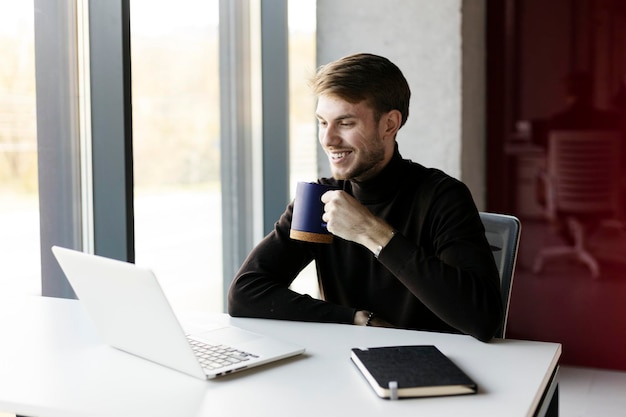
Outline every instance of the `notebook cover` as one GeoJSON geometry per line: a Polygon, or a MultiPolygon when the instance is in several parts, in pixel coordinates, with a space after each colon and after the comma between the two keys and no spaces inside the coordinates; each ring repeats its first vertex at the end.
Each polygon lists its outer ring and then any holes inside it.
{"type": "Polygon", "coordinates": [[[412,346],[396,346],[369,348],[365,349],[353,348],[351,358],[357,367],[361,371],[376,393],[383,398],[394,398],[433,396],[474,394],[478,391],[476,383],[434,345],[414,345],[412,346]]]}

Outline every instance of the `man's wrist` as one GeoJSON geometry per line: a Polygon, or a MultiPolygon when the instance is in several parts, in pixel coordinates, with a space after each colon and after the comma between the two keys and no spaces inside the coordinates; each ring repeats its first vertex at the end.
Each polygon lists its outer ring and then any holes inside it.
{"type": "Polygon", "coordinates": [[[373,243],[372,246],[368,246],[376,258],[378,258],[381,252],[386,246],[395,234],[395,229],[389,228],[389,229],[380,233],[377,237],[373,239],[373,243]]]}

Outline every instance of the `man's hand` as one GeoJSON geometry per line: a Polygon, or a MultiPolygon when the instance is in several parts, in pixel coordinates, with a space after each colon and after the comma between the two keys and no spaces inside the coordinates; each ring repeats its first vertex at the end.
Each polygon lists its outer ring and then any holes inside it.
{"type": "Polygon", "coordinates": [[[335,235],[344,239],[358,243],[366,247],[373,252],[376,252],[379,247],[384,247],[389,241],[393,235],[393,228],[383,220],[375,216],[364,206],[353,197],[344,191],[338,190],[332,190],[323,194],[321,199],[324,204],[324,214],[322,218],[327,224],[328,231],[335,235]]]}

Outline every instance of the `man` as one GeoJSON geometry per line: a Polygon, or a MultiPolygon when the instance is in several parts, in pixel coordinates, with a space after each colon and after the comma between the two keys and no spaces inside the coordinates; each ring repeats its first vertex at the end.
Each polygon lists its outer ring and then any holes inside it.
{"type": "Polygon", "coordinates": [[[271,232],[254,248],[239,270],[229,290],[228,309],[230,315],[295,320],[344,323],[466,333],[482,341],[491,339],[500,326],[503,313],[498,272],[476,207],[467,186],[442,172],[402,159],[396,143],[396,134],[407,120],[410,95],[408,83],[398,68],[386,58],[369,54],[356,54],[341,59],[320,68],[311,83],[318,100],[316,115],[319,122],[319,140],[329,159],[333,178],[322,178],[318,182],[339,187],[322,195],[328,231],[336,235],[331,244],[310,243],[294,240],[289,237],[293,203],[289,205],[271,232]],[[314,259],[316,264],[321,300],[293,292],[288,287],[301,270],[314,259]]]}

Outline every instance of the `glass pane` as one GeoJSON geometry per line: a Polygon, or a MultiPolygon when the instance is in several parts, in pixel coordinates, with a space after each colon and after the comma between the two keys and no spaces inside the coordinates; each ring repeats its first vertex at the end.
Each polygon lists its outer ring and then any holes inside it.
{"type": "Polygon", "coordinates": [[[136,263],[152,268],[158,277],[174,309],[223,312],[222,298],[221,199],[220,184],[218,34],[219,0],[131,0],[131,36],[135,213],[136,263]]]}
{"type": "MultiPolygon", "coordinates": [[[[289,0],[288,4],[289,44],[289,84],[290,122],[290,192],[294,198],[297,181],[315,181],[317,177],[317,124],[315,116],[315,98],[310,89],[308,82],[316,70],[316,0],[289,0]]],[[[292,289],[315,297],[319,297],[314,264],[312,263],[304,270],[292,285],[292,289]]]]}
{"type": "Polygon", "coordinates": [[[315,112],[316,102],[308,83],[309,79],[313,76],[316,70],[316,0],[290,0],[288,4],[289,44],[289,84],[290,122],[290,189],[293,197],[297,181],[314,181],[317,177],[317,136],[315,112]]]}
{"type": "Polygon", "coordinates": [[[36,108],[34,46],[34,14],[32,1],[0,0],[0,91],[0,251],[2,258],[0,265],[0,293],[16,293],[41,294],[39,219],[36,120],[36,108]]]}

